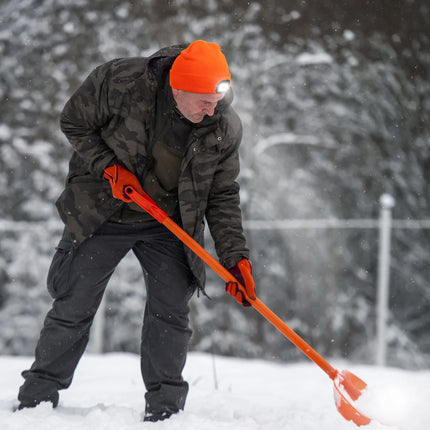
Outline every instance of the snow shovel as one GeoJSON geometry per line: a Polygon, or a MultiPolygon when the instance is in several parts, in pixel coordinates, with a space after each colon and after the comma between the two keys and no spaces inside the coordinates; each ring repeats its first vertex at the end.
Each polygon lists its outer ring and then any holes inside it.
{"type": "Polygon", "coordinates": [[[153,200],[150,196],[145,193],[143,195],[139,193],[131,186],[127,186],[124,191],[128,197],[167,228],[186,245],[207,264],[226,282],[236,282],[239,286],[248,302],[263,316],[282,333],[297,347],[326,373],[334,383],[334,394],[336,406],[341,415],[347,420],[354,422],[357,426],[368,425],[371,421],[369,418],[355,408],[353,404],[361,395],[367,384],[354,374],[346,370],[339,371],[333,367],[272,311],[257,298],[253,300],[248,297],[243,286],[241,286],[230,272],[226,269],[166,214],[153,200]]]}

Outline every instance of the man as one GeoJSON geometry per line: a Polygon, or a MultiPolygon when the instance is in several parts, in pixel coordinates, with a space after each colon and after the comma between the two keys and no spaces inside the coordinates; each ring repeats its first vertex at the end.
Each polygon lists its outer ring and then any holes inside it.
{"type": "MultiPolygon", "coordinates": [[[[59,398],[58,391],[68,387],[88,341],[90,327],[109,279],[121,259],[132,249],[144,272],[147,295],[141,343],[141,370],[146,389],[145,421],[157,421],[167,418],[184,408],[188,387],[182,376],[191,332],[188,326],[189,301],[195,290],[204,288],[205,276],[203,263],[161,224],[130,200],[123,190],[129,184],[141,193],[144,189],[177,223],[202,244],[205,216],[214,240],[220,261],[245,286],[248,299],[255,299],[254,286],[242,226],[237,177],[239,171],[238,152],[242,131],[240,120],[231,107],[230,75],[226,59],[217,44],[197,40],[187,47],[174,46],[163,49],[148,58],[117,59],[97,67],[68,101],[61,115],[61,127],[74,149],[65,188],[57,203],[59,213],[66,226],[48,273],[48,289],[55,301],[45,320],[31,369],[22,372],[25,380],[19,392],[20,409],[48,401],[57,406],[59,398]]],[[[236,283],[229,283],[225,289],[245,306],[249,305],[236,283]]]]}

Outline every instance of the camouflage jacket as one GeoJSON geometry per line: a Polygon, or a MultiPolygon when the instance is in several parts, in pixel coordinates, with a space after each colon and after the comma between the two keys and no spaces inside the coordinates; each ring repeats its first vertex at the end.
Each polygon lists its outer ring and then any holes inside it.
{"type": "MultiPolygon", "coordinates": [[[[130,58],[113,60],[96,68],[67,102],[61,115],[61,128],[74,150],[70,163],[65,189],[55,204],[68,229],[76,247],[89,237],[125,203],[112,197],[110,185],[103,177],[104,170],[107,166],[119,162],[139,178],[143,177],[145,169],[150,162],[148,151],[155,120],[155,104],[157,91],[162,75],[184,47],[172,46],[161,50],[148,58],[130,58]]],[[[248,255],[242,228],[242,219],[239,204],[239,187],[236,181],[239,170],[238,148],[242,137],[241,121],[231,106],[232,96],[230,91],[218,105],[212,120],[194,128],[182,161],[178,189],[179,205],[184,230],[203,245],[204,216],[207,221],[221,264],[229,268],[248,255]]],[[[205,279],[205,270],[203,262],[186,248],[188,260],[199,286],[203,287],[205,279]]]]}

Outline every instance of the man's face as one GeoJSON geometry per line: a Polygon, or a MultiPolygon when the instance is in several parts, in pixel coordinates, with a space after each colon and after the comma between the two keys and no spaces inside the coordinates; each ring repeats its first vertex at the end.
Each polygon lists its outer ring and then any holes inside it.
{"type": "Polygon", "coordinates": [[[172,93],[178,109],[185,118],[194,123],[198,123],[202,121],[205,115],[212,116],[219,101],[222,100],[225,94],[205,94],[195,93],[179,90],[172,88],[172,93]]]}

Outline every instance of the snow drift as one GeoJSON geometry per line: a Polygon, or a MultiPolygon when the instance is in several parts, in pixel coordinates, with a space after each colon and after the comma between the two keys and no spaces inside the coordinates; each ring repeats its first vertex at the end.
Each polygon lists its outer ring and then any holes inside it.
{"type": "MultiPolygon", "coordinates": [[[[132,354],[116,353],[104,355],[85,355],[78,368],[72,386],[67,390],[61,392],[59,407],[54,410],[46,403],[34,409],[12,412],[16,399],[17,390],[22,381],[20,372],[31,364],[32,359],[27,357],[0,356],[0,378],[2,385],[0,396],[0,421],[2,430],[111,430],[135,430],[144,428],[178,430],[281,430],[347,430],[358,429],[353,423],[345,421],[337,411],[333,400],[332,381],[313,363],[283,364],[264,361],[236,359],[197,353],[190,353],[184,374],[190,385],[190,392],[185,411],[167,421],[156,423],[145,423],[141,421],[144,408],[144,390],[139,371],[139,357],[132,354]]],[[[363,409],[382,420],[384,424],[374,421],[369,425],[361,428],[368,430],[426,430],[430,416],[428,401],[430,397],[430,371],[413,372],[390,368],[379,368],[367,366],[353,366],[347,363],[335,363],[337,368],[348,368],[366,381],[370,388],[357,403],[363,409]]]]}

